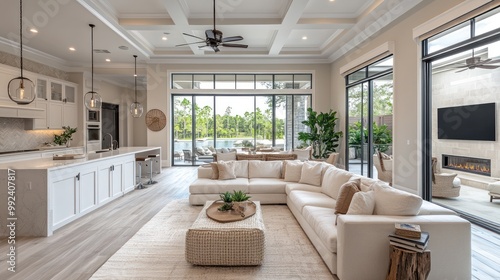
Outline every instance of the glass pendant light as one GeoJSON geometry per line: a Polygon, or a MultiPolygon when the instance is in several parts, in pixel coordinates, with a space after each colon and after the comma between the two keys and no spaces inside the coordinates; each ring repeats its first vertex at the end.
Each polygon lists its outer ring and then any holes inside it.
{"type": "Polygon", "coordinates": [[[94,61],[93,56],[94,52],[93,43],[93,30],[95,26],[94,24],[88,24],[91,28],[91,68],[91,91],[87,92],[84,97],[84,102],[85,106],[88,110],[95,111],[99,111],[101,110],[102,100],[101,96],[96,92],[94,90],[94,61]]]}
{"type": "Polygon", "coordinates": [[[134,74],[135,86],[135,102],[133,102],[130,106],[130,112],[134,118],[138,118],[142,116],[144,110],[142,104],[137,101],[137,55],[133,55],[135,60],[135,70],[134,74]]]}
{"type": "Polygon", "coordinates": [[[20,0],[20,65],[21,75],[9,81],[8,86],[8,95],[11,100],[20,105],[24,105],[29,104],[33,102],[36,96],[36,88],[33,82],[29,79],[23,76],[23,51],[22,16],[22,0],[20,0]]]}

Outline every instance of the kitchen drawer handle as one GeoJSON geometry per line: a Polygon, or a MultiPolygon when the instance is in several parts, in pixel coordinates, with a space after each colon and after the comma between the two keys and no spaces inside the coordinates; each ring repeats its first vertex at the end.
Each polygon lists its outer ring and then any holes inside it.
{"type": "Polygon", "coordinates": [[[80,174],[79,172],[76,176],[76,178],[79,182],[80,180],[80,174]]]}

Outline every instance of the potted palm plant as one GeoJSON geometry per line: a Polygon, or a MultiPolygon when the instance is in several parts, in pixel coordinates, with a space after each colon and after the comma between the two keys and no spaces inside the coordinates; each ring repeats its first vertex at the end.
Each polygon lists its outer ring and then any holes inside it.
{"type": "Polygon", "coordinates": [[[334,131],[338,120],[336,116],[337,112],[331,110],[327,113],[323,112],[319,114],[310,108],[307,109],[307,120],[301,122],[309,128],[309,132],[299,132],[298,139],[308,145],[312,146],[312,157],[317,158],[328,158],[329,154],[336,151],[336,150],[339,145],[339,141],[343,134],[341,131],[334,131]]]}
{"type": "Polygon", "coordinates": [[[232,198],[233,208],[234,210],[242,213],[245,211],[248,204],[248,201],[251,196],[249,196],[244,192],[240,190],[241,191],[233,191],[232,198]]]}

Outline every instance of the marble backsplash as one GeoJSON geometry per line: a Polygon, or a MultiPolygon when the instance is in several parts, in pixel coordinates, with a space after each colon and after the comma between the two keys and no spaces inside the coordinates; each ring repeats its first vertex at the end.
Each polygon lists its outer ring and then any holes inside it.
{"type": "Polygon", "coordinates": [[[57,130],[25,130],[25,119],[13,118],[0,118],[0,152],[4,152],[21,150],[34,149],[40,147],[46,142],[53,142],[54,134],[59,134],[63,131],[57,130]]]}

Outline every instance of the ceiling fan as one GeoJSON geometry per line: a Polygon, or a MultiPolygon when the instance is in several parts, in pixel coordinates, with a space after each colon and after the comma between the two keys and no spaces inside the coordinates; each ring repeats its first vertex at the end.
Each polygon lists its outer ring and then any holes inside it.
{"type": "Polygon", "coordinates": [[[481,60],[481,57],[477,56],[478,57],[474,56],[474,51],[473,49],[472,55],[473,56],[465,60],[465,65],[458,66],[453,68],[465,68],[460,70],[456,71],[456,73],[464,71],[470,69],[480,68],[485,69],[495,69],[499,67],[500,67],[500,65],[491,65],[491,64],[500,62],[500,59],[494,59],[496,60],[489,59],[481,60]]]}
{"type": "Polygon", "coordinates": [[[207,48],[216,52],[220,51],[219,46],[226,47],[246,48],[249,46],[244,44],[227,43],[231,42],[243,40],[243,36],[238,36],[224,37],[222,32],[216,29],[215,22],[216,22],[215,5],[215,0],[213,2],[213,29],[205,31],[206,38],[205,39],[186,33],[182,34],[188,36],[195,38],[202,40],[202,41],[184,44],[176,45],[176,47],[181,46],[204,43],[206,44],[198,47],[201,49],[207,49],[207,48]]]}

